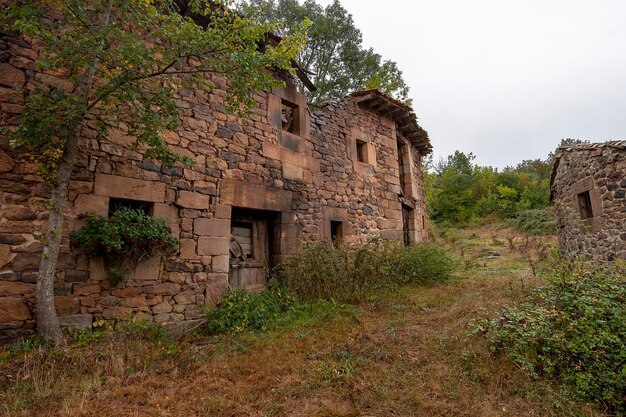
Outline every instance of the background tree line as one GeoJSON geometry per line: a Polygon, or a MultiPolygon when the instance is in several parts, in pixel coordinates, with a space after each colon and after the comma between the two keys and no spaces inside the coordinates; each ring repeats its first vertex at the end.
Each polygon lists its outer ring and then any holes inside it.
{"type": "MultiPolygon", "coordinates": [[[[499,220],[514,219],[530,210],[540,210],[550,206],[550,176],[555,157],[555,153],[550,153],[546,159],[525,160],[514,166],[509,166],[500,171],[488,166],[480,166],[474,163],[475,154],[457,151],[453,154],[434,163],[431,155],[425,162],[425,189],[428,208],[431,217],[435,222],[460,225],[486,220],[499,220]]],[[[563,139],[559,146],[570,146],[584,142],[576,139],[563,139]]]]}

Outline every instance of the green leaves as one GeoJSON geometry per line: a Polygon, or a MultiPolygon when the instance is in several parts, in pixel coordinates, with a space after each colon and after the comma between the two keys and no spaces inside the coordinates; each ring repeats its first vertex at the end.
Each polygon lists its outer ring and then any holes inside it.
{"type": "Polygon", "coordinates": [[[358,303],[381,291],[394,290],[405,284],[436,284],[449,280],[457,264],[446,251],[433,245],[418,245],[409,247],[401,246],[394,242],[381,239],[374,239],[366,243],[337,248],[329,242],[322,242],[312,245],[281,263],[274,271],[275,279],[302,300],[314,300],[319,299],[358,303]]]}
{"type": "Polygon", "coordinates": [[[49,172],[53,174],[57,159],[64,153],[67,135],[76,135],[87,119],[94,121],[100,135],[105,136],[109,127],[125,122],[137,140],[137,148],[145,150],[145,157],[162,161],[167,165],[193,162],[172,152],[160,136],[163,131],[177,129],[181,109],[177,104],[181,89],[191,88],[197,93],[210,93],[216,88],[213,76],[226,77],[225,93],[226,109],[242,116],[248,115],[255,104],[253,93],[282,83],[273,78],[271,71],[276,68],[292,71],[291,62],[302,49],[304,41],[304,28],[295,31],[278,45],[262,48],[268,33],[275,29],[277,25],[243,17],[229,11],[230,2],[209,3],[191,0],[183,11],[174,0],[69,0],[64,2],[25,0],[0,11],[0,28],[23,33],[36,39],[39,47],[38,69],[48,74],[68,74],[62,88],[53,89],[44,83],[36,83],[26,97],[25,109],[21,123],[11,135],[14,145],[31,151],[49,172]]]}
{"type": "Polygon", "coordinates": [[[226,294],[216,309],[207,311],[208,320],[206,327],[206,331],[211,334],[226,333],[239,333],[254,330],[268,330],[291,310],[300,306],[296,301],[289,296],[285,289],[277,286],[272,286],[260,293],[252,293],[239,289],[232,290],[226,294]]]}
{"type": "MultiPolygon", "coordinates": [[[[302,33],[300,23],[309,19],[311,23],[308,33],[306,47],[298,51],[297,62],[309,73],[318,90],[307,94],[310,102],[320,104],[329,99],[342,97],[351,92],[368,88],[376,88],[408,104],[408,88],[396,63],[392,61],[383,61],[380,55],[362,45],[362,35],[347,10],[336,0],[324,7],[311,0],[307,0],[301,3],[296,0],[252,0],[242,3],[241,9],[248,15],[259,14],[267,21],[279,21],[283,26],[277,33],[292,35],[302,33]]],[[[304,92],[304,86],[300,85],[300,89],[304,92]]]]}
{"type": "Polygon", "coordinates": [[[620,415],[626,413],[624,398],[626,391],[626,281],[622,272],[615,270],[599,270],[586,265],[579,265],[574,268],[559,266],[548,275],[549,285],[540,289],[520,306],[504,308],[499,317],[486,324],[487,336],[494,348],[507,354],[533,377],[543,376],[561,381],[567,388],[567,392],[575,398],[594,401],[620,415]]]}
{"type": "Polygon", "coordinates": [[[426,162],[434,172],[424,172],[424,179],[427,203],[431,217],[438,222],[448,222],[454,224],[466,224],[482,218],[513,219],[527,210],[539,210],[549,206],[549,185],[551,169],[551,163],[540,159],[523,161],[515,167],[508,167],[500,172],[492,167],[479,166],[473,163],[475,155],[456,151],[455,153],[433,165],[431,160],[426,162]]]}
{"type": "Polygon", "coordinates": [[[177,249],[178,240],[172,237],[166,220],[150,216],[139,210],[121,208],[110,217],[105,217],[91,214],[86,216],[86,224],[78,230],[71,233],[70,238],[72,245],[83,248],[88,255],[104,258],[109,264],[111,278],[116,282],[120,282],[124,277],[125,268],[132,267],[139,259],[160,255],[170,255],[177,249]]]}

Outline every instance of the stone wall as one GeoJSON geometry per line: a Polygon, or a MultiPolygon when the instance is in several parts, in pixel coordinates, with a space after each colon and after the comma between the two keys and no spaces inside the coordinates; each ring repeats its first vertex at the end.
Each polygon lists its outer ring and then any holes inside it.
{"type": "MultiPolygon", "coordinates": [[[[176,101],[182,112],[179,131],[163,133],[169,148],[196,161],[193,166],[169,168],[143,158],[141,150],[135,151],[127,124],[112,125],[106,137],[100,137],[91,122],[84,131],[79,156],[71,181],[64,234],[55,287],[57,308],[62,324],[79,328],[97,319],[117,320],[144,319],[163,323],[192,321],[200,318],[199,306],[214,305],[233,282],[233,268],[259,272],[301,249],[303,242],[330,239],[333,233],[346,242],[364,240],[375,235],[401,241],[405,224],[411,242],[419,242],[427,236],[420,153],[398,130],[394,119],[360,107],[354,95],[325,105],[321,111],[310,114],[303,95],[288,87],[257,93],[253,115],[245,120],[224,111],[226,78],[212,77],[217,87],[211,94],[180,89],[176,101]],[[122,284],[112,286],[102,259],[90,258],[69,244],[68,232],[83,225],[79,215],[89,212],[108,216],[111,202],[132,200],[148,204],[153,215],[168,219],[173,235],[181,240],[178,254],[167,259],[144,259],[122,284]],[[267,258],[262,253],[233,264],[231,227],[237,219],[253,216],[260,218],[253,230],[267,230],[267,258]],[[285,102],[294,107],[295,126],[286,131],[281,118],[285,102]],[[402,188],[399,158],[402,158],[402,188]],[[399,155],[398,143],[405,145],[399,155]]],[[[47,225],[46,202],[51,191],[28,158],[10,148],[6,137],[0,137],[0,342],[29,333],[35,327],[33,299],[41,248],[47,225]]],[[[0,124],[11,127],[18,123],[26,91],[41,83],[72,89],[67,73],[37,71],[34,62],[37,57],[28,39],[0,35],[0,124]]]]}
{"type": "Polygon", "coordinates": [[[569,148],[561,148],[557,152],[552,178],[551,190],[554,203],[559,246],[562,254],[569,257],[577,257],[598,261],[612,261],[618,258],[626,259],[626,141],[579,145],[569,148]]]}

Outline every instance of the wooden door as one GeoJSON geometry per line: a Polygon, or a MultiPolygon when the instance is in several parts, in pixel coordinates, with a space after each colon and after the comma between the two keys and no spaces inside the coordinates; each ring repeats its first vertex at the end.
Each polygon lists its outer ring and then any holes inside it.
{"type": "Polygon", "coordinates": [[[231,240],[229,281],[231,288],[239,288],[251,291],[259,291],[265,288],[270,266],[270,238],[269,233],[270,229],[268,219],[262,215],[238,214],[233,213],[231,224],[231,240]]]}

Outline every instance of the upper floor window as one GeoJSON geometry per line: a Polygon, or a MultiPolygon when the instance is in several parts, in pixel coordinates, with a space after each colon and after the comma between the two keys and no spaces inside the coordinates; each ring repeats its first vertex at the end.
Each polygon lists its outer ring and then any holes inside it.
{"type": "Polygon", "coordinates": [[[304,139],[310,138],[310,118],[307,107],[306,101],[306,97],[302,94],[291,88],[272,88],[268,101],[268,115],[273,124],[277,129],[277,138],[280,145],[294,151],[301,152],[305,150],[304,139]]]}
{"type": "Polygon", "coordinates": [[[299,106],[296,104],[288,101],[284,99],[281,99],[281,114],[282,130],[291,133],[295,134],[299,134],[300,126],[299,113],[299,106]]]}

